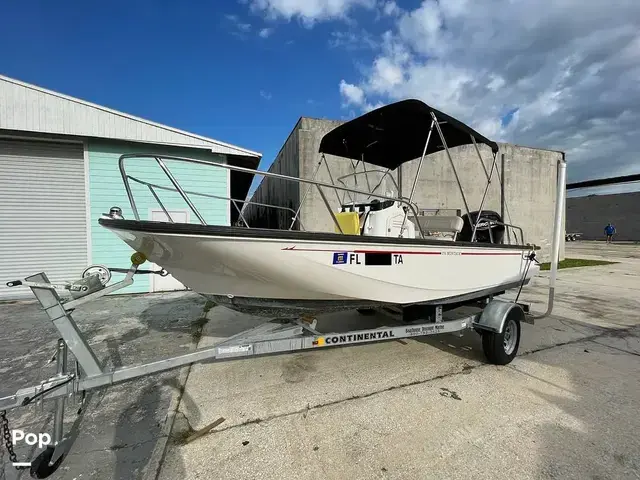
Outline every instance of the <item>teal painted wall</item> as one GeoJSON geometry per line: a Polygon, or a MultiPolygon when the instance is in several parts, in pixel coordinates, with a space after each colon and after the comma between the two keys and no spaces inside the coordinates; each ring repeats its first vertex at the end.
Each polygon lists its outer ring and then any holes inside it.
{"type": "MultiPolygon", "coordinates": [[[[98,224],[98,218],[113,206],[121,207],[125,219],[135,219],[118,169],[118,157],[123,154],[149,153],[207,160],[224,163],[224,157],[199,149],[177,148],[119,142],[89,141],[88,146],[89,168],[91,250],[92,264],[101,264],[111,267],[128,268],[133,250],[114,234],[98,224]]],[[[166,160],[166,165],[185,191],[200,192],[227,198],[228,169],[166,160]]],[[[126,159],[126,174],[157,185],[173,188],[171,183],[154,159],[126,159]]],[[[208,224],[228,225],[229,208],[226,200],[188,195],[208,224]]],[[[150,220],[150,209],[160,209],[158,203],[146,186],[130,181],[140,220],[150,220]]],[[[189,209],[188,205],[177,192],[155,189],[167,210],[189,209]]],[[[134,284],[117,293],[137,293],[150,291],[149,275],[136,275],[134,284]]],[[[189,223],[200,223],[194,213],[189,211],[189,223]]],[[[113,282],[124,278],[124,274],[113,274],[113,282]]],[[[140,268],[147,268],[151,264],[147,263],[140,268]]]]}

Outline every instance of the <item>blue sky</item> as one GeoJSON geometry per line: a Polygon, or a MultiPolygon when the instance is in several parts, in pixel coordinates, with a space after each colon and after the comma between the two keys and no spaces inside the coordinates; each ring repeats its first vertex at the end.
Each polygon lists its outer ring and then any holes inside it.
{"type": "MultiPolygon", "coordinates": [[[[5,47],[0,58],[1,74],[149,119],[264,153],[263,168],[269,165],[300,116],[340,119],[360,114],[378,105],[409,97],[419,98],[463,120],[492,139],[567,152],[569,182],[640,172],[640,151],[636,140],[640,135],[640,31],[640,1],[619,0],[615,10],[600,1],[588,5],[574,0],[492,0],[492,6],[469,0],[219,0],[179,2],[140,0],[102,2],[54,1],[3,2],[0,41],[5,47]]],[[[636,190],[638,185],[601,189],[597,192],[636,190]]]]}
{"type": "Polygon", "coordinates": [[[1,71],[5,75],[145,118],[261,152],[270,163],[300,116],[339,118],[343,115],[338,84],[342,76],[355,72],[353,57],[350,52],[329,46],[331,25],[317,25],[313,29],[301,28],[297,22],[267,22],[236,1],[176,2],[145,0],[141,1],[79,2],[8,2],[4,5],[0,43],[12,46],[2,52],[1,71]]]}

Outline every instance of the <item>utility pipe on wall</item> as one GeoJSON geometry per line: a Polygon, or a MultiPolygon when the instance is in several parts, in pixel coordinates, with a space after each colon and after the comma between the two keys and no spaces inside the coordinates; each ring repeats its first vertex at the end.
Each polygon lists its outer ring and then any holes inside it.
{"type": "Polygon", "coordinates": [[[501,195],[500,199],[501,203],[501,217],[504,223],[505,217],[505,176],[506,178],[505,171],[505,155],[503,152],[501,155],[501,170],[500,181],[501,195]]]}
{"type": "Polygon", "coordinates": [[[564,237],[563,224],[565,208],[566,186],[566,162],[564,153],[563,152],[562,159],[558,161],[557,192],[555,210],[553,240],[552,238],[551,268],[549,282],[549,293],[548,306],[546,312],[539,316],[533,316],[534,319],[540,319],[549,316],[553,310],[560,249],[560,243],[564,237]]]}

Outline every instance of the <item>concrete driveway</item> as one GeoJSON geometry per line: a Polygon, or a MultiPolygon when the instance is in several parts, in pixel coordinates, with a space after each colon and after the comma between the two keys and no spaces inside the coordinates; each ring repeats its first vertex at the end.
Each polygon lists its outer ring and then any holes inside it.
{"type": "MultiPolygon", "coordinates": [[[[619,264],[560,271],[554,316],[524,327],[519,357],[507,368],[485,364],[478,335],[432,337],[199,365],[133,382],[94,394],[82,422],[83,428],[64,467],[50,479],[153,479],[412,478],[536,479],[541,478],[640,479],[640,322],[640,246],[567,242],[567,257],[604,258],[619,264]],[[223,416],[225,421],[205,436],[185,444],[184,437],[223,416]]],[[[188,292],[103,299],[74,315],[103,360],[111,365],[137,363],[210,345],[262,321],[217,306],[207,311],[201,298],[188,292]]],[[[1,396],[37,379],[40,367],[54,350],[56,336],[33,303],[0,306],[0,389],[1,396]]],[[[381,325],[386,318],[339,314],[318,319],[322,331],[337,331],[381,325]]],[[[33,409],[10,412],[13,427],[50,429],[50,417],[33,409]]],[[[538,312],[546,309],[546,276],[545,272],[522,295],[538,312]]],[[[16,477],[2,455],[7,479],[16,477]]],[[[32,452],[22,448],[17,456],[28,457],[32,452]]],[[[69,425],[76,419],[70,406],[69,425]]]]}
{"type": "MultiPolygon", "coordinates": [[[[81,427],[69,456],[51,479],[138,479],[150,468],[154,473],[168,433],[167,412],[175,407],[187,370],[178,370],[123,384],[88,395],[84,414],[77,415],[78,406],[68,402],[66,413],[66,432],[75,425],[81,427]]],[[[73,316],[106,368],[134,364],[191,351],[200,333],[205,302],[201,296],[187,292],[147,295],[128,295],[105,297],[77,309],[73,316]]],[[[0,303],[0,396],[13,394],[17,389],[37,384],[55,373],[55,363],[46,365],[56,348],[57,335],[55,329],[35,301],[0,303]]],[[[52,433],[52,401],[41,405],[8,411],[11,429],[19,428],[28,433],[52,433]]],[[[0,446],[0,479],[30,478],[28,471],[16,472],[11,465],[2,442],[0,446]]],[[[35,448],[22,444],[15,450],[19,461],[33,460],[35,448]]]]}

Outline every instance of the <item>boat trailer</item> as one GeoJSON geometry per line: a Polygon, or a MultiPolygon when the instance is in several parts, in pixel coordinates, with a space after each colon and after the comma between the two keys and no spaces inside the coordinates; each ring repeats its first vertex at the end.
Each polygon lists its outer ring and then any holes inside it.
{"type": "MultiPolygon", "coordinates": [[[[168,275],[165,270],[140,270],[139,266],[147,260],[143,254],[136,252],[131,257],[131,267],[127,270],[95,265],[85,269],[80,279],[71,283],[51,284],[45,273],[39,273],[22,280],[8,282],[7,286],[28,286],[60,334],[56,355],[57,373],[37,385],[21,389],[12,395],[0,398],[0,425],[10,460],[18,470],[29,468],[32,478],[46,478],[56,471],[69,451],[73,442],[63,431],[65,401],[69,399],[82,405],[88,391],[204,361],[217,361],[263,355],[441,334],[461,334],[464,330],[473,329],[482,335],[483,350],[490,363],[506,365],[516,356],[520,340],[521,322],[534,323],[526,305],[488,297],[458,307],[442,305],[425,307],[430,313],[413,321],[400,318],[397,326],[325,334],[316,330],[317,321],[314,317],[291,320],[272,320],[236,335],[213,346],[148,363],[111,369],[102,369],[95,353],[72,317],[72,312],[79,306],[131,285],[136,274],[149,274],[168,275]],[[48,444],[32,462],[18,462],[12,444],[6,411],[51,399],[55,402],[53,436],[48,444]],[[127,273],[124,279],[110,285],[111,272],[127,273]],[[71,297],[64,301],[56,290],[67,290],[71,297]],[[75,358],[75,366],[69,369],[68,352],[75,358]]],[[[398,321],[398,309],[385,309],[382,312],[398,321]]]]}

